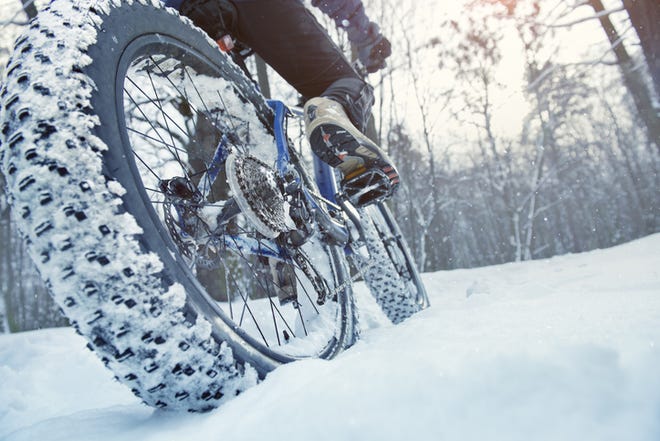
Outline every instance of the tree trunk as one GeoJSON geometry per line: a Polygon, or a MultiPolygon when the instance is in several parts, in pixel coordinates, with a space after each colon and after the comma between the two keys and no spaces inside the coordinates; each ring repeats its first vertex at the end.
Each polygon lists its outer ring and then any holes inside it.
{"type": "MultiPolygon", "coordinates": [[[[639,115],[646,126],[649,140],[656,148],[660,150],[660,118],[653,104],[650,93],[639,71],[635,68],[634,61],[630,56],[622,42],[621,37],[607,14],[599,15],[599,20],[611,44],[624,80],[625,85],[632,97],[639,115]]],[[[593,8],[596,13],[602,13],[605,9],[601,0],[588,0],[589,5],[593,8]]]]}
{"type": "Polygon", "coordinates": [[[257,74],[257,78],[259,87],[264,97],[271,100],[271,94],[269,81],[267,71],[267,66],[265,62],[262,58],[255,54],[255,59],[257,74]]]}
{"type": "Polygon", "coordinates": [[[525,242],[523,250],[523,258],[525,261],[532,260],[533,256],[532,245],[535,233],[534,224],[537,213],[536,209],[538,194],[543,172],[545,135],[543,142],[537,146],[537,152],[535,162],[535,166],[530,187],[530,198],[527,219],[525,226],[526,234],[525,242]]]}
{"type": "Polygon", "coordinates": [[[4,195],[4,184],[3,177],[0,173],[0,333],[6,333],[10,332],[9,325],[10,301],[10,288],[12,280],[10,264],[11,260],[11,249],[10,242],[11,234],[9,208],[4,195]]]}
{"type": "Polygon", "coordinates": [[[649,68],[655,89],[656,97],[660,94],[660,5],[657,0],[624,0],[624,5],[638,36],[649,68]]]}

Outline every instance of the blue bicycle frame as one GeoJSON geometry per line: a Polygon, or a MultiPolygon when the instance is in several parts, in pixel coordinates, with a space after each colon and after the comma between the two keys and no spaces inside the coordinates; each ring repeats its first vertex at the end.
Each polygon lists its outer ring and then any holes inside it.
{"type": "MultiPolygon", "coordinates": [[[[280,100],[269,100],[268,104],[274,112],[274,119],[273,126],[275,137],[277,152],[276,168],[282,178],[289,171],[291,158],[289,152],[288,140],[285,133],[286,117],[291,116],[301,116],[300,111],[293,111],[280,100]]],[[[232,236],[224,235],[225,246],[238,252],[278,259],[285,261],[290,261],[288,253],[273,240],[260,239],[260,240],[243,236],[232,236]]],[[[332,168],[314,155],[314,172],[318,188],[321,196],[330,203],[337,205],[336,197],[338,189],[332,168]]],[[[223,135],[216,149],[211,163],[208,167],[207,181],[211,187],[229,154],[230,148],[227,141],[227,137],[223,135]]],[[[303,184],[302,189],[307,200],[314,209],[326,212],[326,208],[319,205],[317,198],[311,194],[303,184]]],[[[348,229],[334,223],[333,228],[337,234],[348,239],[349,235],[348,229]]]]}
{"type": "MultiPolygon", "coordinates": [[[[274,128],[278,154],[277,166],[279,173],[283,176],[290,161],[290,157],[288,151],[288,142],[284,130],[286,117],[290,115],[302,116],[302,113],[295,113],[281,101],[277,100],[269,100],[268,103],[275,113],[274,118],[274,128]]],[[[321,196],[327,200],[336,204],[335,198],[338,190],[334,176],[333,169],[314,155],[314,172],[321,196]]],[[[315,199],[307,195],[311,203],[316,206],[315,199]]]]}

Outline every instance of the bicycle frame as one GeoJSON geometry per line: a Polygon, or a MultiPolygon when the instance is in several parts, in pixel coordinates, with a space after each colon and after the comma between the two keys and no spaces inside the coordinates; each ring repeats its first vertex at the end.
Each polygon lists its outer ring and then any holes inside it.
{"type": "MultiPolygon", "coordinates": [[[[285,130],[286,118],[290,116],[302,117],[302,111],[291,109],[280,100],[268,100],[268,104],[274,112],[273,128],[277,151],[276,168],[282,178],[289,171],[291,158],[289,151],[289,145],[285,130]]],[[[291,260],[286,251],[273,240],[258,240],[242,236],[231,236],[223,235],[225,244],[228,248],[242,252],[287,261],[291,260]]],[[[313,162],[315,180],[322,198],[339,209],[337,198],[338,189],[333,169],[314,155],[313,162]]],[[[332,220],[325,207],[319,204],[318,199],[303,185],[303,193],[307,201],[317,212],[317,220],[323,224],[333,237],[337,237],[339,242],[349,243],[350,234],[347,227],[340,225],[332,220]]],[[[212,160],[208,167],[208,175],[204,181],[208,182],[208,188],[212,185],[216,178],[222,165],[230,154],[230,148],[227,143],[227,139],[224,135],[217,147],[212,160]]],[[[343,208],[354,222],[357,220],[357,214],[340,202],[343,208]]],[[[347,254],[351,253],[350,247],[345,248],[347,254]]]]}
{"type": "MultiPolygon", "coordinates": [[[[268,100],[268,104],[274,112],[274,130],[276,139],[278,154],[277,167],[282,177],[286,171],[290,158],[288,151],[288,142],[284,130],[287,116],[292,115],[302,118],[302,111],[292,109],[285,105],[282,101],[276,100],[268,100]]],[[[317,184],[319,188],[321,196],[332,203],[337,203],[336,198],[338,189],[334,175],[333,169],[314,155],[314,172],[317,184]]],[[[308,199],[315,205],[315,200],[308,195],[308,199]]]]}

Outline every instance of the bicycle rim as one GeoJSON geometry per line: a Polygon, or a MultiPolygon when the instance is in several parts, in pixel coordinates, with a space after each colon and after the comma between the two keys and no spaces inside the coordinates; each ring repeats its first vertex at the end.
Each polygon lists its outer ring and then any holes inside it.
{"type": "Polygon", "coordinates": [[[337,267],[337,255],[316,237],[299,249],[284,247],[260,233],[245,215],[239,214],[221,228],[215,222],[231,197],[224,162],[213,186],[208,178],[211,159],[218,144],[225,138],[228,150],[272,164],[276,154],[274,140],[267,127],[267,115],[257,112],[243,92],[225,77],[225,72],[198,52],[175,39],[160,35],[144,35],[133,41],[122,56],[117,77],[117,104],[123,111],[122,137],[127,158],[134,158],[130,163],[131,174],[139,188],[142,202],[151,207],[150,214],[154,223],[162,225],[161,234],[172,252],[179,254],[177,260],[196,280],[198,288],[213,314],[234,328],[249,345],[279,361],[308,357],[330,357],[337,351],[338,331],[344,332],[347,300],[341,281],[341,269],[337,267]],[[162,189],[163,183],[181,178],[199,192],[209,193],[203,201],[186,200],[175,202],[162,189]]]}

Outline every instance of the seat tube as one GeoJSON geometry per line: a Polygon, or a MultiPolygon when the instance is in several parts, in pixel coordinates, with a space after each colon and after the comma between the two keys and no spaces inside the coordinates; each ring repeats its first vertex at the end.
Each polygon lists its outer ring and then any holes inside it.
{"type": "Polygon", "coordinates": [[[335,197],[338,191],[337,184],[334,174],[334,171],[332,167],[319,159],[315,154],[314,156],[314,170],[317,184],[320,192],[323,197],[331,202],[336,203],[336,199],[335,197]]]}
{"type": "Polygon", "coordinates": [[[273,126],[275,137],[278,154],[277,161],[277,168],[280,174],[284,174],[290,161],[290,157],[288,151],[288,144],[285,133],[284,126],[287,114],[290,112],[286,105],[282,101],[276,100],[267,100],[268,105],[274,112],[274,119],[273,126]]]}

